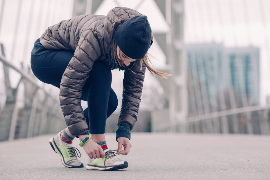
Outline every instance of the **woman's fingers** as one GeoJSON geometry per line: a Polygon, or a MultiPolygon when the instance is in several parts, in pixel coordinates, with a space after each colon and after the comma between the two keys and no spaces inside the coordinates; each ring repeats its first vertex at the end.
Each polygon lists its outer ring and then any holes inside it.
{"type": "Polygon", "coordinates": [[[117,150],[118,153],[121,152],[122,148],[122,144],[123,144],[121,140],[118,140],[118,152],[117,150]]]}
{"type": "Polygon", "coordinates": [[[96,158],[100,158],[100,151],[97,149],[95,149],[94,152],[96,156],[96,158]]]}
{"type": "Polygon", "coordinates": [[[128,138],[123,137],[119,137],[118,140],[118,153],[123,155],[127,155],[129,153],[130,149],[132,146],[128,138]],[[122,150],[122,146],[124,146],[124,150],[122,150]]]}
{"type": "Polygon", "coordinates": [[[128,145],[122,145],[124,146],[124,150],[120,151],[120,153],[118,154],[127,155],[129,153],[131,146],[127,144],[128,145]]]}
{"type": "Polygon", "coordinates": [[[91,152],[90,151],[87,155],[89,156],[89,158],[93,159],[93,156],[91,152]]]}
{"type": "Polygon", "coordinates": [[[124,150],[126,151],[126,156],[129,152],[131,147],[131,144],[126,144],[128,145],[124,146],[124,150]]]}
{"type": "Polygon", "coordinates": [[[105,154],[104,150],[100,147],[99,148],[100,158],[105,158],[105,154]]]}
{"type": "Polygon", "coordinates": [[[92,159],[100,158],[104,158],[105,156],[105,154],[102,149],[98,144],[91,140],[87,141],[83,146],[83,148],[88,156],[92,159]]]}

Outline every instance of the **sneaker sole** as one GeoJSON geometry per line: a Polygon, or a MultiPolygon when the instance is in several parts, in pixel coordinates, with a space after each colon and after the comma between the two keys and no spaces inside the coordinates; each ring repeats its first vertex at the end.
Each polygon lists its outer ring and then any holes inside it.
{"type": "Polygon", "coordinates": [[[90,165],[86,165],[86,169],[89,170],[94,170],[107,171],[111,171],[127,168],[128,166],[128,162],[126,161],[124,161],[124,164],[119,165],[115,166],[111,166],[103,167],[90,165]]]}
{"type": "Polygon", "coordinates": [[[52,148],[54,152],[61,156],[61,161],[64,166],[70,168],[80,168],[84,167],[83,163],[82,162],[80,166],[75,166],[69,165],[65,163],[64,158],[61,152],[57,146],[55,142],[53,136],[49,141],[49,143],[52,148]]]}

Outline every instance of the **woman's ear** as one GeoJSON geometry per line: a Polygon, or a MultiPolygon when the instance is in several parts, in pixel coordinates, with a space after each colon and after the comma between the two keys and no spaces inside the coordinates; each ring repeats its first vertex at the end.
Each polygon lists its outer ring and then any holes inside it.
{"type": "Polygon", "coordinates": [[[152,35],[150,42],[149,48],[150,48],[153,42],[153,37],[152,35]]]}

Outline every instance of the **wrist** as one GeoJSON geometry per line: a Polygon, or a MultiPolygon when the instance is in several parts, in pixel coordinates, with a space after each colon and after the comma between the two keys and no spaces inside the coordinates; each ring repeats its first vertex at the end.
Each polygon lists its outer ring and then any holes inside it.
{"type": "Polygon", "coordinates": [[[81,147],[88,142],[91,138],[89,135],[85,135],[87,136],[83,139],[81,141],[79,144],[80,146],[81,147]]]}
{"type": "Polygon", "coordinates": [[[118,127],[117,131],[116,132],[116,141],[117,141],[119,137],[125,137],[129,139],[129,140],[131,139],[131,135],[129,126],[126,124],[120,124],[118,127]]]}
{"type": "Polygon", "coordinates": [[[80,140],[81,141],[87,137],[88,135],[89,137],[88,133],[87,135],[80,135],[78,136],[80,140]]]}

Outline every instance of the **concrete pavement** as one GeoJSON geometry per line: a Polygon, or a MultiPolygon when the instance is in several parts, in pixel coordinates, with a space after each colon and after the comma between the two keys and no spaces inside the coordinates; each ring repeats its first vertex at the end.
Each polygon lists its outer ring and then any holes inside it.
{"type": "MultiPolygon", "coordinates": [[[[132,149],[128,156],[122,156],[129,162],[129,166],[126,170],[112,171],[89,171],[84,168],[80,169],[70,169],[63,167],[57,154],[53,152],[48,142],[51,135],[42,136],[29,139],[23,139],[7,142],[0,143],[0,180],[26,179],[29,180],[64,180],[75,179],[82,180],[91,179],[102,180],[125,179],[129,180],[162,179],[196,179],[205,180],[215,179],[237,180],[241,179],[246,180],[270,180],[270,136],[220,135],[210,135],[160,134],[132,133],[132,149]]],[[[116,149],[117,145],[114,134],[107,134],[106,136],[109,148],[116,149]]],[[[81,151],[83,163],[87,163],[87,157],[82,148],[78,146],[78,140],[75,140],[76,147],[81,151]]]]}

